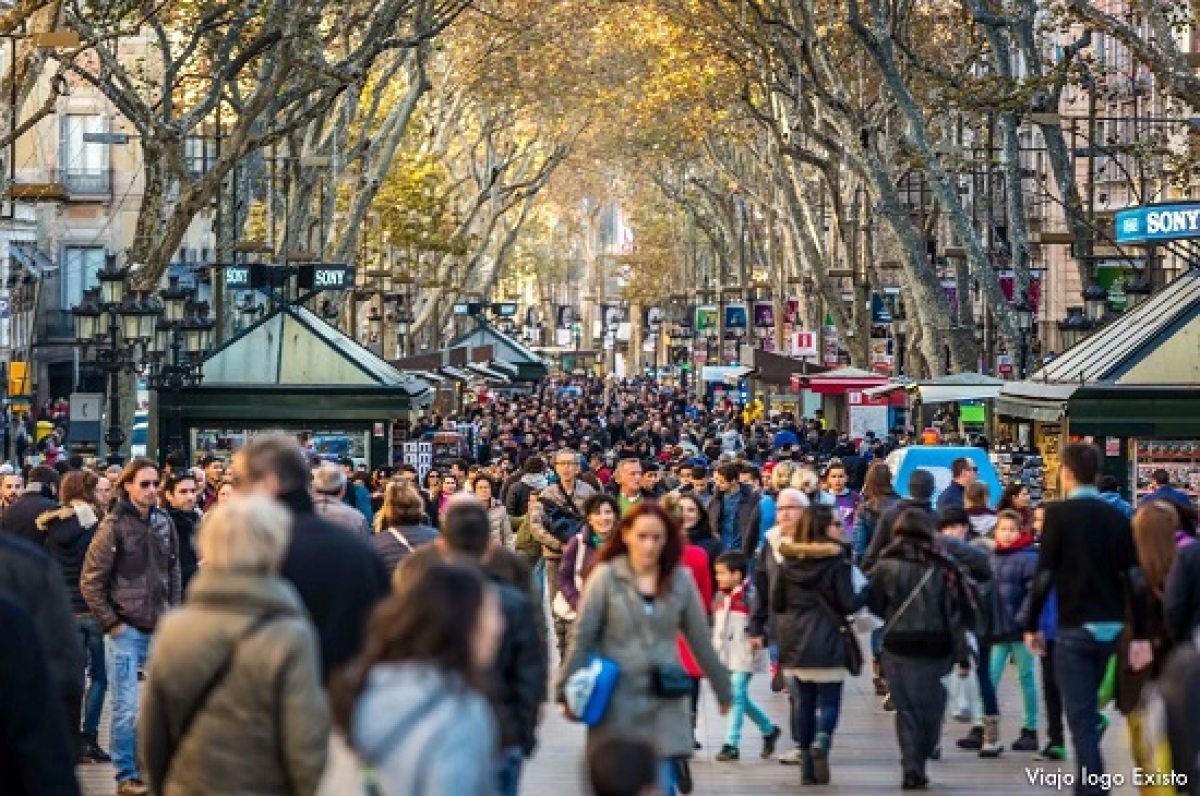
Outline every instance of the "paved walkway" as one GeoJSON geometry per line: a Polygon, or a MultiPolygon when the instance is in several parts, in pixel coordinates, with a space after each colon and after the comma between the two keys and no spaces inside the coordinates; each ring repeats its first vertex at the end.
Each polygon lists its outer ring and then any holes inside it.
{"type": "MultiPolygon", "coordinates": [[[[882,710],[867,676],[847,682],[842,713],[832,755],[833,783],[822,788],[803,788],[805,792],[860,794],[899,792],[900,774],[892,716],[882,710]]],[[[704,796],[754,796],[800,792],[799,768],[759,759],[757,731],[748,721],[743,735],[742,760],[737,763],[716,763],[713,758],[723,742],[724,724],[711,693],[704,694],[699,732],[704,747],[692,762],[697,795],[704,796]]],[[[999,760],[980,760],[975,754],[959,751],[953,743],[965,730],[965,726],[949,720],[943,735],[944,759],[930,764],[931,790],[942,794],[1004,796],[1055,791],[1052,787],[1031,784],[1030,777],[1039,773],[1075,772],[1072,764],[1038,763],[1031,753],[1006,752],[999,760]]],[[[584,794],[582,760],[583,728],[566,721],[548,706],[540,733],[540,746],[524,775],[522,793],[531,796],[584,794]]],[[[1130,776],[1131,768],[1126,729],[1119,716],[1115,714],[1104,745],[1108,771],[1130,776]]],[[[1001,728],[1007,746],[1018,734],[1021,709],[1014,669],[1006,673],[1000,692],[1001,710],[1008,717],[1001,728]]],[[[763,676],[751,683],[752,696],[774,720],[786,726],[787,696],[771,693],[763,676]]],[[[110,796],[115,793],[111,766],[81,766],[80,775],[87,796],[110,796]]],[[[1111,791],[1115,794],[1134,794],[1136,790],[1128,785],[1111,791]]],[[[786,730],[778,751],[789,749],[786,730]]],[[[107,725],[101,735],[107,749],[107,725]]]]}

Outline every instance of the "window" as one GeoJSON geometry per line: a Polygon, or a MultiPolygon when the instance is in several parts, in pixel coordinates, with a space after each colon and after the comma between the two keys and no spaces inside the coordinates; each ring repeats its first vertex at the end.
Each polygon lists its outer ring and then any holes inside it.
{"type": "Polygon", "coordinates": [[[82,193],[106,193],[109,187],[108,176],[108,144],[84,141],[85,135],[105,133],[105,120],[100,114],[68,114],[61,117],[60,154],[60,168],[62,172],[62,180],[70,191],[82,193]]]}
{"type": "Polygon", "coordinates": [[[84,290],[98,285],[97,273],[103,269],[105,260],[105,249],[102,247],[66,246],[62,266],[62,309],[68,311],[81,301],[84,290]]]}
{"type": "Polygon", "coordinates": [[[185,159],[188,172],[194,178],[200,177],[210,171],[217,158],[217,139],[200,136],[187,136],[184,141],[185,151],[185,159]]]}

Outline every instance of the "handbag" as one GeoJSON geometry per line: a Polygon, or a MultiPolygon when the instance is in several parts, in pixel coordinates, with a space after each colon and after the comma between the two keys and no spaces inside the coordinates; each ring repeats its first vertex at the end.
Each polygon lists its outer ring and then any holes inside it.
{"type": "MultiPolygon", "coordinates": [[[[690,674],[678,662],[668,664],[653,664],[651,668],[651,683],[655,696],[665,699],[673,699],[691,696],[694,683],[690,674]]],[[[638,628],[648,649],[652,649],[654,645],[653,638],[647,631],[644,621],[639,621],[629,599],[627,592],[622,588],[622,598],[634,626],[638,628]]]]}
{"type": "Polygon", "coordinates": [[[864,656],[855,631],[849,620],[845,616],[839,615],[818,588],[816,592],[818,601],[834,620],[844,651],[844,666],[851,675],[856,677],[861,673],[864,663],[864,656]]]}
{"type": "Polygon", "coordinates": [[[571,715],[586,726],[594,727],[602,720],[607,710],[619,678],[620,670],[619,665],[610,659],[594,654],[587,664],[569,676],[564,685],[564,695],[567,708],[571,715]]]}
{"type": "MultiPolygon", "coordinates": [[[[556,593],[551,606],[554,616],[565,621],[573,622],[577,617],[577,613],[560,589],[556,593]]],[[[585,548],[585,541],[580,537],[575,556],[574,571],[574,580],[577,592],[582,593],[583,582],[580,569],[584,558],[585,548]]]]}

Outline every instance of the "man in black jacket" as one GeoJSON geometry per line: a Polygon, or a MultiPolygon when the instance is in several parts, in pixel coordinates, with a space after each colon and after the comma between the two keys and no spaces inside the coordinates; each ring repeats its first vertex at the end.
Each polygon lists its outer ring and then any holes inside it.
{"type": "Polygon", "coordinates": [[[0,595],[0,636],[5,640],[0,649],[0,710],[0,792],[8,796],[39,796],[46,794],[76,796],[81,792],[75,776],[72,750],[56,695],[42,643],[26,608],[6,595],[0,595]]]}
{"type": "Polygon", "coordinates": [[[56,510],[60,506],[56,498],[60,478],[59,474],[54,468],[40,465],[30,470],[28,482],[22,495],[4,511],[2,529],[21,537],[40,547],[44,544],[44,534],[37,526],[36,521],[44,512],[56,510]]]}
{"type": "Polygon", "coordinates": [[[358,654],[363,644],[366,621],[375,606],[389,591],[388,577],[380,557],[366,541],[315,515],[309,488],[310,469],[301,448],[294,438],[282,431],[257,436],[235,455],[232,465],[233,479],[239,490],[264,493],[273,496],[289,508],[293,515],[292,537],[281,574],[295,586],[315,626],[320,643],[323,677],[327,683],[330,675],[358,654]]]}
{"type": "Polygon", "coordinates": [[[1191,544],[1178,551],[1167,580],[1164,598],[1164,613],[1167,631],[1176,644],[1190,639],[1193,633],[1200,628],[1200,544],[1191,544]]]}
{"type": "Polygon", "coordinates": [[[1057,593],[1058,623],[1055,645],[1056,671],[1078,764],[1094,780],[1086,784],[1077,772],[1075,794],[1099,795],[1105,792],[1098,783],[1105,770],[1100,748],[1101,719],[1097,706],[1097,694],[1126,619],[1126,605],[1131,607],[1132,633],[1128,664],[1136,672],[1150,663],[1151,653],[1145,626],[1144,580],[1138,568],[1129,519],[1101,498],[1095,485],[1101,466],[1099,450],[1092,444],[1073,443],[1066,446],[1061,456],[1059,483],[1067,499],[1047,504],[1025,640],[1031,652],[1039,656],[1045,653],[1045,641],[1038,628],[1038,620],[1052,588],[1057,593]]]}
{"type": "MultiPolygon", "coordinates": [[[[61,570],[43,549],[11,536],[0,534],[0,592],[13,598],[29,613],[48,661],[48,671],[66,715],[72,741],[78,732],[79,700],[82,694],[85,656],[61,570]]],[[[8,636],[0,636],[5,639],[3,646],[9,643],[8,636]]]]}
{"type": "MultiPolygon", "coordinates": [[[[523,761],[534,751],[541,706],[546,694],[547,670],[544,645],[527,591],[515,587],[498,576],[483,562],[491,544],[490,526],[484,506],[471,495],[454,496],[445,510],[440,539],[433,545],[443,559],[464,562],[480,567],[498,591],[505,620],[504,634],[492,670],[492,692],[496,702],[501,734],[501,752],[498,764],[496,793],[502,796],[517,796],[523,761]]],[[[433,554],[422,551],[407,558],[397,570],[397,578],[409,578],[437,559],[433,554]]]]}

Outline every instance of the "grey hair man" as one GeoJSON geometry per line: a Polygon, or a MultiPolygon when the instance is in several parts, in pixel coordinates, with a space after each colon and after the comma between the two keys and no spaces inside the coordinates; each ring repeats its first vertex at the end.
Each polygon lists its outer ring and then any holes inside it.
{"type": "Polygon", "coordinates": [[[315,513],[329,521],[364,537],[370,537],[370,530],[366,520],[362,513],[343,502],[347,490],[348,480],[344,470],[338,465],[326,462],[313,470],[313,501],[315,513]]]}

